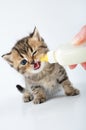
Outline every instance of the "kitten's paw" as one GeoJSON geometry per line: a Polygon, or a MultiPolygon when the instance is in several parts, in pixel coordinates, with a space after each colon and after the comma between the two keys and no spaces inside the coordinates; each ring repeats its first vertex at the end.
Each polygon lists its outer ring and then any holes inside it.
{"type": "Polygon", "coordinates": [[[81,92],[77,89],[73,89],[69,92],[66,92],[67,97],[68,96],[73,96],[81,94],[79,93],[81,92]]]}
{"type": "Polygon", "coordinates": [[[27,102],[29,102],[33,100],[33,96],[31,94],[25,93],[23,97],[23,101],[26,103],[27,102]]]}
{"type": "Polygon", "coordinates": [[[46,98],[36,98],[33,100],[34,104],[40,104],[46,101],[46,98]]]}

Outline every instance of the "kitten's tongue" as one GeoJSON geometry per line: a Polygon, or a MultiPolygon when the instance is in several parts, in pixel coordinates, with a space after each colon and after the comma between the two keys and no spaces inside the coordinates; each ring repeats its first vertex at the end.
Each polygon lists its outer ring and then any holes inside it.
{"type": "Polygon", "coordinates": [[[36,70],[40,68],[41,63],[40,62],[36,62],[35,64],[34,62],[34,70],[36,70]]]}

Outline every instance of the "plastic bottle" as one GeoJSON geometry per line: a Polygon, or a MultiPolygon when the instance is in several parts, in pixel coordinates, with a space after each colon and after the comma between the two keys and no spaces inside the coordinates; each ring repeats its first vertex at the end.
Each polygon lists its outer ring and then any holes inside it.
{"type": "Polygon", "coordinates": [[[43,62],[56,63],[57,62],[62,65],[64,66],[67,65],[78,64],[84,62],[86,62],[86,44],[85,44],[78,46],[73,45],[69,43],[64,45],[63,45],[60,47],[55,51],[50,51],[45,55],[43,57],[42,56],[40,60],[43,62]]]}

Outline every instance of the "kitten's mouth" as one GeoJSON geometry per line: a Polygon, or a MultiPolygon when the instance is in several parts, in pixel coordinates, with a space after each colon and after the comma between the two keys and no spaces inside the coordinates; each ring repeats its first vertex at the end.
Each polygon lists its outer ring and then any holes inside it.
{"type": "Polygon", "coordinates": [[[34,70],[36,70],[40,68],[41,64],[41,62],[37,62],[35,63],[34,64],[34,70]]]}

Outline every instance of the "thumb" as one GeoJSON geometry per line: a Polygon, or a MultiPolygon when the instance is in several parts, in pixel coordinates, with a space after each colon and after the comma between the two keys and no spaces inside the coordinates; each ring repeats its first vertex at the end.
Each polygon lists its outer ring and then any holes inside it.
{"type": "Polygon", "coordinates": [[[82,27],[79,33],[76,34],[72,41],[73,44],[77,45],[84,44],[82,43],[86,42],[86,25],[82,27]]]}

